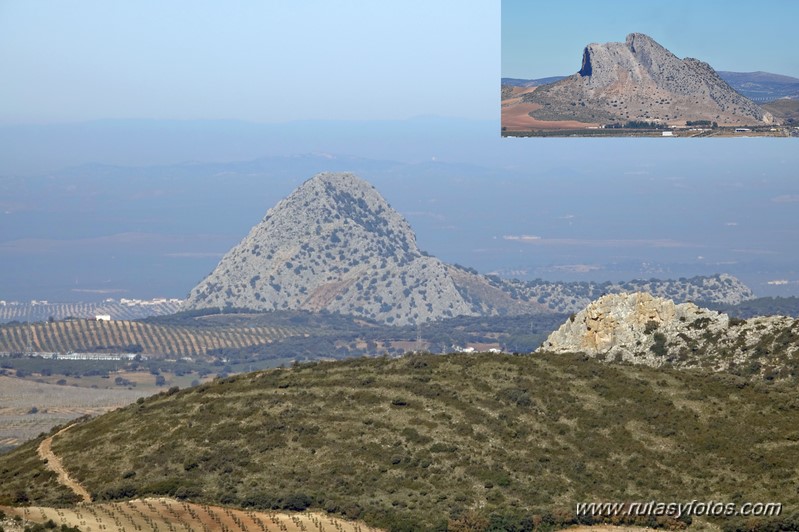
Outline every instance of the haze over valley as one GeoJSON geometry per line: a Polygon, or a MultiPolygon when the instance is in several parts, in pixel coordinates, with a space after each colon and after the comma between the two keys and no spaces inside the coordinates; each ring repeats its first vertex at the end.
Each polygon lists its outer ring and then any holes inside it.
{"type": "MultiPolygon", "coordinates": [[[[798,249],[786,244],[799,240],[795,223],[799,194],[795,173],[799,157],[781,144],[750,140],[718,140],[709,145],[675,145],[666,153],[653,143],[622,140],[599,146],[583,140],[565,140],[557,152],[511,139],[498,139],[489,131],[462,132],[455,146],[446,138],[415,137],[429,129],[428,123],[396,123],[393,130],[403,141],[398,159],[387,159],[355,139],[340,149],[352,155],[310,153],[315,142],[296,142],[293,155],[265,157],[233,162],[121,165],[113,155],[94,154],[106,163],[87,163],[25,176],[6,171],[1,185],[3,229],[0,256],[5,266],[0,300],[93,301],[109,298],[184,298],[191,289],[272,205],[318,171],[353,171],[376,186],[388,202],[410,222],[421,249],[447,262],[519,279],[618,281],[652,277],[672,278],[729,273],[741,278],[758,296],[799,295],[798,249]],[[461,162],[451,153],[459,146],[481,146],[463,153],[461,162]]],[[[125,127],[107,127],[101,134],[117,138],[122,147],[133,133],[125,127]]],[[[440,130],[455,129],[458,122],[439,120],[440,130]]],[[[258,137],[244,135],[240,143],[255,145],[258,137]]],[[[173,146],[167,141],[160,149],[163,154],[173,146]]],[[[206,138],[221,138],[212,128],[206,138]]],[[[393,128],[382,124],[378,130],[391,132],[393,128]]]]}

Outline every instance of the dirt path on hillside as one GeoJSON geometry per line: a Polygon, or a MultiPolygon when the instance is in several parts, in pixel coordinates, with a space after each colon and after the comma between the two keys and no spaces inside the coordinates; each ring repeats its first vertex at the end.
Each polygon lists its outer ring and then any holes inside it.
{"type": "Polygon", "coordinates": [[[37,450],[39,457],[44,460],[48,468],[57,474],[59,483],[60,483],[68,488],[81,498],[83,502],[91,502],[91,496],[87,490],[79,483],[70,477],[59,458],[55,454],[52,449],[53,438],[65,432],[74,426],[71,424],[61,430],[54,435],[49,437],[42,441],[37,450]]]}

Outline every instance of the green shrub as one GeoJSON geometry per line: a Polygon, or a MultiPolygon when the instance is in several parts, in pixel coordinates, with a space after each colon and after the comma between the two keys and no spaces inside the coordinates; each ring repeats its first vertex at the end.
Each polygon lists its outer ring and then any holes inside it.
{"type": "Polygon", "coordinates": [[[305,494],[293,494],[286,498],[281,504],[282,509],[293,511],[303,511],[310,507],[314,500],[309,496],[305,494]]]}
{"type": "Polygon", "coordinates": [[[666,346],[666,342],[667,340],[665,334],[659,333],[654,333],[653,338],[654,342],[650,349],[656,356],[664,357],[668,355],[668,350],[666,346]]]}

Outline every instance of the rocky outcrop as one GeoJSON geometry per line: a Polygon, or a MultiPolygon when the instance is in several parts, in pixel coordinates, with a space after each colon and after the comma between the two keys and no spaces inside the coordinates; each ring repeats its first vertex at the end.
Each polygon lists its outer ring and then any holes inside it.
{"type": "Polygon", "coordinates": [[[638,292],[629,294],[616,294],[603,296],[572,317],[548,337],[541,349],[558,352],[583,352],[591,356],[602,356],[607,359],[635,361],[655,366],[665,363],[666,359],[655,355],[651,350],[654,343],[653,332],[675,336],[696,328],[696,320],[703,320],[701,329],[715,332],[729,327],[729,320],[726,315],[711,311],[706,311],[691,303],[675,304],[672,300],[655,297],[647,293],[638,292]]]}
{"type": "Polygon", "coordinates": [[[541,87],[524,97],[524,101],[538,104],[542,107],[531,112],[533,117],[544,120],[575,120],[600,123],[638,121],[658,122],[683,125],[687,120],[706,120],[723,125],[766,124],[773,122],[773,117],[754,103],[733,90],[708,64],[692,58],[680,59],[649,37],[640,33],[629,34],[624,43],[589,44],[584,50],[581,68],[577,73],[553,84],[541,87]]]}
{"type": "Polygon", "coordinates": [[[610,362],[629,362],[651,366],[702,367],[718,371],[731,371],[735,373],[768,377],[799,375],[799,320],[787,317],[760,317],[748,320],[732,320],[725,314],[701,308],[691,303],[677,304],[670,300],[639,292],[637,293],[604,295],[570,318],[556,331],[551,334],[537,352],[581,352],[593,357],[610,362]]]}

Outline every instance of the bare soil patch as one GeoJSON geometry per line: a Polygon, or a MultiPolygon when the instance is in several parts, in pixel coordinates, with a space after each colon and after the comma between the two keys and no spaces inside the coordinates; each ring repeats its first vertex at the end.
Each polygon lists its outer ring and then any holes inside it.
{"type": "Polygon", "coordinates": [[[579,526],[566,529],[569,532],[643,532],[654,531],[657,529],[637,527],[629,527],[605,525],[596,525],[592,526],[579,526]]]}
{"type": "Polygon", "coordinates": [[[59,482],[68,488],[81,498],[85,502],[91,502],[91,496],[87,490],[78,482],[69,476],[60,459],[52,450],[52,446],[53,438],[65,432],[74,425],[69,425],[55,434],[44,439],[38,447],[37,451],[41,459],[46,462],[48,468],[57,474],[59,482]]]}
{"type": "Polygon", "coordinates": [[[0,507],[8,516],[18,516],[31,523],[44,523],[51,520],[59,526],[63,524],[79,527],[81,531],[171,530],[178,531],[209,530],[288,532],[312,531],[325,532],[378,532],[378,530],[361,522],[344,520],[316,512],[288,513],[284,512],[256,512],[218,506],[204,505],[167,498],[146,498],[121,502],[81,504],[73,508],[29,507],[0,507]]]}
{"type": "Polygon", "coordinates": [[[528,114],[540,108],[540,104],[522,102],[522,95],[535,91],[536,87],[525,88],[521,87],[513,87],[513,97],[502,101],[501,114],[501,125],[505,130],[516,131],[543,130],[564,130],[597,127],[597,123],[586,123],[572,120],[556,121],[539,120],[528,114]]]}

